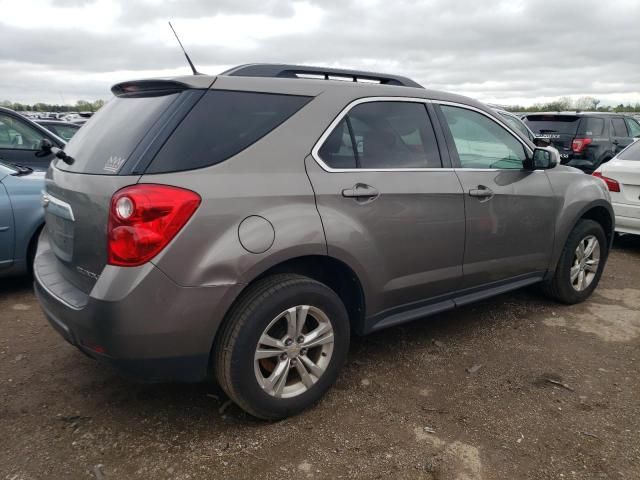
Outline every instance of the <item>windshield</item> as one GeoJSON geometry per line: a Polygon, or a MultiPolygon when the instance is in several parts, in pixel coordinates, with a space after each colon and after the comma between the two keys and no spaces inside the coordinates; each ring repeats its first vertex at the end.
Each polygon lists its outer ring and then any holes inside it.
{"type": "Polygon", "coordinates": [[[6,170],[9,170],[8,174],[9,173],[17,173],[18,171],[18,169],[13,165],[12,164],[2,160],[0,160],[0,167],[2,167],[6,170]]]}
{"type": "Polygon", "coordinates": [[[501,116],[505,123],[512,128],[518,131],[522,134],[527,138],[531,139],[531,134],[525,125],[518,119],[508,114],[502,113],[503,112],[498,112],[501,116]]]}

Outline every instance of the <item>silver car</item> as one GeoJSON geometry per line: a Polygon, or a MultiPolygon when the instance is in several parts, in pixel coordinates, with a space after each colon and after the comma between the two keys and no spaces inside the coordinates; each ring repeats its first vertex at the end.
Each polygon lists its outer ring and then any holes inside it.
{"type": "Polygon", "coordinates": [[[613,236],[613,212],[605,183],[559,163],[556,149],[537,148],[487,106],[465,97],[428,90],[404,77],[346,70],[259,64],[238,67],[219,75],[125,82],[113,87],[114,98],[58,152],[46,175],[46,229],[41,236],[34,266],[38,299],[51,324],[65,339],[89,355],[135,377],[153,381],[200,381],[215,376],[230,398],[252,415],[271,420],[295,414],[319,399],[334,382],[347,356],[351,333],[364,334],[428,316],[537,282],[553,297],[568,304],[586,300],[598,284],[613,236]]]}

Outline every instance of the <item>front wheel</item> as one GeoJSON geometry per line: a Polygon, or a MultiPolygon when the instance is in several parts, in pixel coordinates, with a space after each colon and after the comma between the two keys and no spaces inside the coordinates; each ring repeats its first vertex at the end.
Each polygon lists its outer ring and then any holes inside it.
{"type": "Polygon", "coordinates": [[[608,245],[604,231],[601,225],[594,221],[585,219],[579,222],[569,236],[566,243],[553,276],[544,286],[545,292],[552,297],[564,303],[571,304],[579,303],[587,299],[598,285],[608,254],[608,245]]]}
{"type": "Polygon", "coordinates": [[[345,307],[335,292],[325,285],[309,278],[297,275],[281,274],[262,279],[246,291],[229,313],[215,346],[214,356],[216,376],[221,386],[233,401],[250,414],[263,419],[280,419],[300,412],[318,400],[336,380],[340,368],[345,362],[349,345],[350,325],[345,307]]]}

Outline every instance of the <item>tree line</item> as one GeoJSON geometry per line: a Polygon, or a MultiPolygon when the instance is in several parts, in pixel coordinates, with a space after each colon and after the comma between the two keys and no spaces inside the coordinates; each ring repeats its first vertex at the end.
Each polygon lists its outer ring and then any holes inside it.
{"type": "Polygon", "coordinates": [[[620,104],[616,106],[606,105],[602,105],[599,99],[588,96],[573,99],[569,97],[561,97],[553,101],[545,103],[537,103],[527,107],[516,105],[505,106],[505,109],[515,112],[547,112],[570,111],[578,110],[583,111],[592,111],[607,112],[626,113],[640,112],[640,103],[630,104],[620,104]]]}
{"type": "Polygon", "coordinates": [[[92,102],[83,100],[79,100],[73,105],[50,104],[41,102],[33,104],[24,104],[17,102],[13,102],[6,100],[0,102],[0,106],[9,108],[15,111],[53,112],[71,112],[88,111],[95,112],[104,105],[105,101],[100,99],[92,102]]]}

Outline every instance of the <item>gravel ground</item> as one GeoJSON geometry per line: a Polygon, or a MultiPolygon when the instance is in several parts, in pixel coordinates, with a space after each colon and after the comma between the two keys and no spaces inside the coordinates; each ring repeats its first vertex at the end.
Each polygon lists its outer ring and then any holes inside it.
{"type": "Polygon", "coordinates": [[[316,407],[299,416],[275,424],[253,420],[229,402],[215,385],[148,385],[129,382],[67,345],[48,325],[35,302],[28,280],[0,282],[0,479],[97,479],[338,478],[414,478],[448,480],[511,479],[640,479],[640,237],[624,237],[617,241],[599,288],[589,302],[571,307],[555,304],[529,288],[441,315],[353,340],[348,363],[336,385],[316,407]]]}

